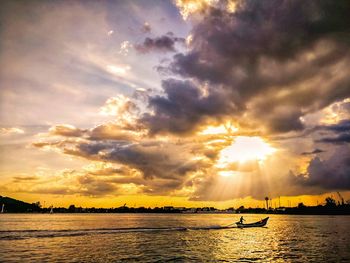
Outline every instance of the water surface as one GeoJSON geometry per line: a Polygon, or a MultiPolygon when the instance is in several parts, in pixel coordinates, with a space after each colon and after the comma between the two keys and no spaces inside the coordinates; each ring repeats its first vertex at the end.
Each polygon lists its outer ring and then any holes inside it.
{"type": "MultiPolygon", "coordinates": [[[[0,254],[1,262],[154,262],[269,262],[350,262],[350,216],[309,216],[271,215],[266,228],[237,229],[239,228],[219,229],[220,226],[225,226],[239,219],[240,215],[230,214],[51,214],[0,214],[0,254]]],[[[265,215],[244,215],[247,221],[251,222],[260,220],[265,215]]]]}

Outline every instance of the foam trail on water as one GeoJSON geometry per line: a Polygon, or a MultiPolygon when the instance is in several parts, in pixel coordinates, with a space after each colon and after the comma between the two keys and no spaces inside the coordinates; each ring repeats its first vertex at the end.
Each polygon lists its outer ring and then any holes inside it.
{"type": "Polygon", "coordinates": [[[186,227],[141,227],[119,228],[106,228],[84,229],[72,229],[50,230],[0,230],[0,240],[13,240],[35,238],[50,238],[59,237],[82,236],[98,234],[115,234],[120,233],[143,232],[148,232],[171,231],[175,231],[198,230],[210,230],[221,229],[234,228],[225,226],[214,225],[212,226],[186,227]]]}

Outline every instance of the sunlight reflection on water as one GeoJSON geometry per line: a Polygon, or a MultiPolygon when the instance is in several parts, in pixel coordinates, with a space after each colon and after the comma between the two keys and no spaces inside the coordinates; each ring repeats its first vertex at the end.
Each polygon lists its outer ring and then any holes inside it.
{"type": "MultiPolygon", "coordinates": [[[[52,215],[4,214],[0,216],[0,248],[1,262],[59,262],[108,262],[129,261],[152,262],[177,261],[184,262],[211,262],[215,261],[230,262],[234,261],[249,262],[333,262],[350,262],[350,216],[306,216],[272,215],[266,228],[238,229],[218,229],[204,230],[195,228],[222,225],[227,225],[237,220],[240,215],[228,214],[200,214],[196,215],[186,214],[56,214],[52,215]],[[184,228],[194,228],[194,230],[184,230],[184,228]]],[[[246,221],[251,222],[259,220],[265,215],[245,215],[246,221]]]]}

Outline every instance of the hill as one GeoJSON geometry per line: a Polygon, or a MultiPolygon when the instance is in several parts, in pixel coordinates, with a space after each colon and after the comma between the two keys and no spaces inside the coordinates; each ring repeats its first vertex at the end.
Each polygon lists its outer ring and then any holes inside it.
{"type": "Polygon", "coordinates": [[[14,213],[33,212],[38,212],[41,210],[40,205],[40,203],[31,203],[33,204],[27,203],[22,201],[7,197],[0,196],[0,210],[2,206],[4,203],[4,212],[14,213]]]}

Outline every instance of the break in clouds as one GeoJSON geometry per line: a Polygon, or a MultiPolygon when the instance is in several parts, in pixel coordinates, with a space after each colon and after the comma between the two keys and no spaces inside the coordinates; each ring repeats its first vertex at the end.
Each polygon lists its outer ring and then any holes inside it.
{"type": "MultiPolygon", "coordinates": [[[[78,171],[74,183],[80,187],[73,189],[52,189],[65,194],[76,193],[97,196],[108,194],[123,194],[122,186],[133,185],[138,193],[185,196],[192,200],[225,200],[248,196],[259,199],[265,196],[312,194],[318,194],[335,190],[350,190],[349,130],[350,64],[350,1],[302,1],[236,1],[234,9],[228,9],[226,0],[210,5],[204,5],[193,14],[188,14],[187,22],[191,25],[190,36],[177,36],[173,33],[149,36],[133,45],[141,60],[154,53],[160,56],[167,56],[166,62],[156,65],[156,69],[163,78],[161,84],[162,90],[156,94],[138,91],[146,101],[146,107],[134,98],[118,97],[109,100],[103,109],[115,117],[114,122],[104,123],[90,129],[82,129],[67,125],[56,125],[33,146],[40,148],[55,150],[67,155],[118,166],[107,176],[99,176],[99,170],[78,171]],[[217,175],[223,170],[216,164],[220,159],[220,151],[234,142],[236,137],[245,135],[264,136],[280,150],[268,159],[264,167],[253,161],[243,166],[233,162],[229,168],[237,174],[229,178],[217,175]],[[208,135],[199,133],[207,125],[218,125],[222,123],[230,123],[239,128],[237,133],[208,135]],[[329,108],[343,118],[321,123],[323,111],[329,108]]],[[[148,23],[143,32],[151,33],[151,27],[148,23]]]]}

